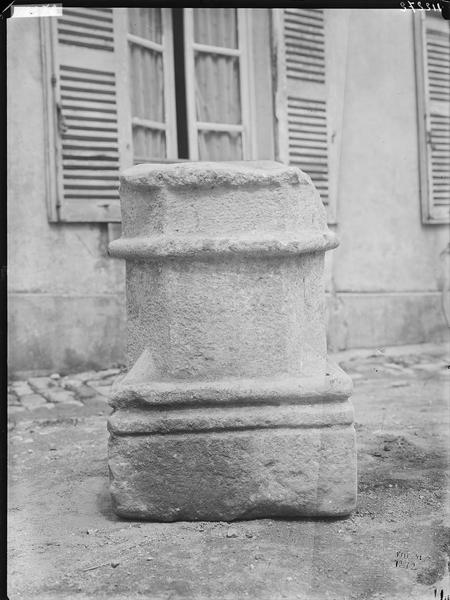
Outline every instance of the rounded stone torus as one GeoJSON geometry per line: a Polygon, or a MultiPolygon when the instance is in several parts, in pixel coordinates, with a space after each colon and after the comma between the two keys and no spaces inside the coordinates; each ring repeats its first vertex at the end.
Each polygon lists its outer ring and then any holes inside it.
{"type": "Polygon", "coordinates": [[[310,178],[298,169],[269,161],[254,162],[186,163],[140,165],[125,171],[121,178],[122,238],[110,244],[110,254],[127,260],[128,374],[116,385],[111,403],[115,410],[109,420],[109,464],[113,504],[117,515],[157,520],[223,520],[276,516],[335,516],[348,514],[356,503],[356,458],[352,408],[350,402],[351,380],[341,369],[327,362],[323,272],[324,252],[337,246],[336,238],[327,228],[324,208],[310,178]]]}

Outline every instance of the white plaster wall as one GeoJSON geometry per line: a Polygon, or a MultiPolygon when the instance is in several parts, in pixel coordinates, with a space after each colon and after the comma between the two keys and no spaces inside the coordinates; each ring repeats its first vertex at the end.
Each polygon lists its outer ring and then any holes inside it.
{"type": "Polygon", "coordinates": [[[439,254],[449,241],[449,228],[444,225],[422,225],[420,212],[418,139],[412,13],[396,10],[352,10],[349,23],[348,62],[346,82],[337,231],[342,243],[335,253],[333,273],[335,289],[339,291],[377,292],[438,291],[440,265],[439,254]]]}
{"type": "MultiPolygon", "coordinates": [[[[347,45],[347,63],[341,71],[341,82],[332,92],[338,95],[336,104],[343,99],[343,106],[340,144],[339,181],[336,231],[341,243],[328,260],[327,288],[331,293],[329,297],[329,347],[334,350],[349,348],[440,341],[448,334],[441,306],[441,289],[444,278],[444,264],[440,256],[450,239],[448,225],[422,225],[419,180],[419,152],[412,13],[396,10],[366,10],[328,11],[335,25],[327,40],[330,54],[344,56],[347,45]],[[348,30],[342,27],[345,12],[348,18],[348,30]]],[[[329,110],[336,123],[333,104],[329,110]]]]}
{"type": "Polygon", "coordinates": [[[124,287],[124,266],[120,260],[112,259],[106,255],[108,239],[106,225],[74,224],[48,224],[46,204],[45,165],[48,159],[44,139],[44,114],[42,76],[40,53],[39,20],[34,18],[8,20],[7,90],[8,94],[8,264],[10,343],[10,361],[12,367],[20,369],[71,368],[85,363],[102,365],[121,358],[121,339],[124,287]],[[114,328],[107,325],[112,317],[115,322],[114,328]]]}
{"type": "Polygon", "coordinates": [[[34,18],[8,20],[8,165],[9,187],[9,257],[13,267],[9,275],[10,288],[15,291],[63,293],[104,294],[116,293],[122,290],[124,271],[121,261],[113,260],[106,255],[107,235],[106,226],[85,224],[49,224],[46,209],[45,166],[48,159],[44,142],[44,115],[39,33],[39,20],[34,18]]]}

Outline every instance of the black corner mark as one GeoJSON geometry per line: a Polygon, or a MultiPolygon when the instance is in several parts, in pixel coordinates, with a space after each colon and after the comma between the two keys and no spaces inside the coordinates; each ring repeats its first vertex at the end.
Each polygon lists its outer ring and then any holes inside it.
{"type": "Polygon", "coordinates": [[[441,3],[441,9],[442,17],[446,20],[450,20],[450,0],[441,0],[440,5],[441,3]]]}
{"type": "Polygon", "coordinates": [[[0,18],[2,19],[6,19],[10,18],[13,12],[13,8],[14,0],[10,2],[9,1],[5,8],[1,8],[0,18]]]}

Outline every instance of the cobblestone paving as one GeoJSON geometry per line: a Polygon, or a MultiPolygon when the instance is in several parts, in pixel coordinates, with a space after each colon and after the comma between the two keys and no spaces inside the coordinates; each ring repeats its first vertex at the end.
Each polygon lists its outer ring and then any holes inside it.
{"type": "Polygon", "coordinates": [[[38,416],[52,415],[55,411],[59,413],[69,408],[73,410],[79,409],[84,412],[100,411],[101,415],[107,408],[112,386],[123,371],[118,367],[104,370],[84,372],[61,376],[57,372],[48,376],[31,377],[26,380],[17,380],[11,381],[8,387],[8,417],[23,415],[38,416]]]}
{"type": "MultiPolygon", "coordinates": [[[[56,373],[43,377],[31,377],[26,380],[13,380],[8,387],[8,414],[12,416],[22,413],[40,411],[52,411],[56,407],[101,408],[106,406],[113,384],[125,370],[124,368],[112,368],[104,370],[89,371],[62,376],[56,373]]],[[[394,387],[400,387],[412,376],[450,376],[450,356],[443,355],[441,349],[422,353],[400,354],[389,354],[383,349],[379,349],[367,356],[355,356],[338,361],[340,365],[355,381],[378,376],[384,378],[391,376],[395,377],[394,387]],[[405,377],[405,382],[397,378],[405,377]]]]}
{"type": "Polygon", "coordinates": [[[446,376],[450,375],[450,355],[443,354],[441,349],[436,348],[427,352],[406,354],[398,353],[388,353],[383,349],[376,350],[372,355],[362,357],[360,356],[355,356],[349,359],[339,360],[339,364],[347,373],[351,375],[354,381],[368,377],[373,378],[378,376],[383,378],[393,376],[397,378],[404,376],[406,381],[409,377],[420,376],[446,376]]]}

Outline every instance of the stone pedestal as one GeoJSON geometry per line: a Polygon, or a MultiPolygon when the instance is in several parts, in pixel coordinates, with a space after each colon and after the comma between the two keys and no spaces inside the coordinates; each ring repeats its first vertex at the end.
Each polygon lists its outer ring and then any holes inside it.
{"type": "Polygon", "coordinates": [[[114,510],[121,516],[162,521],[183,520],[227,520],[276,516],[346,516],[356,505],[356,457],[352,407],[348,399],[352,389],[351,379],[339,368],[327,362],[324,305],[323,272],[324,252],[337,246],[335,236],[327,229],[324,209],[310,178],[299,170],[270,161],[224,163],[188,163],[140,165],[127,170],[121,178],[123,236],[110,244],[110,254],[127,260],[128,374],[116,385],[111,403],[115,410],[109,421],[109,463],[114,510]]]}

